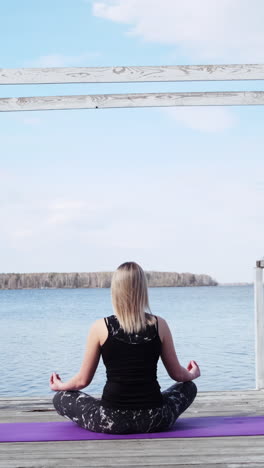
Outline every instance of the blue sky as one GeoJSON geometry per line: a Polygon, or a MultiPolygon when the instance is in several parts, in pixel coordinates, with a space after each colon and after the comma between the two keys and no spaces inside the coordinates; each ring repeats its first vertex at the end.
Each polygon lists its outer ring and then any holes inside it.
{"type": "MultiPolygon", "coordinates": [[[[136,260],[147,270],[208,273],[221,282],[252,281],[255,260],[264,255],[263,226],[264,163],[263,158],[263,107],[212,107],[156,109],[123,109],[2,113],[0,117],[1,146],[0,161],[1,224],[0,241],[1,272],[80,271],[114,270],[122,261],[136,260]]],[[[153,65],[217,63],[261,63],[264,44],[264,34],[261,21],[264,11],[264,4],[258,0],[193,1],[163,0],[122,0],[110,1],[56,0],[43,2],[11,0],[1,5],[2,26],[0,32],[2,68],[59,66],[153,65]]],[[[1,97],[17,96],[152,91],[242,90],[263,90],[263,81],[236,83],[181,83],[21,86],[1,86],[1,97]]]]}

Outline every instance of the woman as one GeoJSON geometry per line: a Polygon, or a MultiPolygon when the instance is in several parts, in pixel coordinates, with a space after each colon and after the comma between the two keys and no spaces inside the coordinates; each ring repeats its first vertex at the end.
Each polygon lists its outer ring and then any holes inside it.
{"type": "Polygon", "coordinates": [[[132,261],[119,266],[112,278],[112,301],[115,314],[96,321],[92,326],[89,333],[85,355],[79,372],[64,384],[57,373],[53,373],[50,378],[50,388],[57,392],[53,400],[55,408],[59,414],[72,420],[82,427],[91,431],[110,433],[139,433],[164,431],[172,427],[179,415],[188,408],[195,398],[197,390],[192,380],[200,376],[200,370],[195,361],[190,361],[186,369],[180,365],[175,351],[171,333],[166,321],[160,317],[153,316],[150,311],[148,297],[147,280],[141,267],[132,261]],[[79,391],[91,383],[101,355],[106,368],[107,381],[104,387],[102,398],[98,399],[79,391]],[[170,377],[178,383],[161,393],[157,378],[157,363],[160,356],[170,377]]]}

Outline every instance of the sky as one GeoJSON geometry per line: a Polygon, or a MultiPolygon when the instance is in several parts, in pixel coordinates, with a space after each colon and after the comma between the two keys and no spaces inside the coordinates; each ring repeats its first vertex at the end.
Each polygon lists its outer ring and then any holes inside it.
{"type": "MultiPolygon", "coordinates": [[[[208,274],[220,282],[253,282],[255,261],[264,256],[264,157],[263,106],[197,107],[83,110],[0,113],[0,220],[0,272],[39,272],[112,271],[121,263],[130,260],[140,263],[145,270],[187,272],[208,274]]],[[[1,3],[0,68],[83,66],[103,66],[262,63],[264,46],[263,14],[264,4],[262,0],[137,0],[48,0],[37,2],[33,0],[11,0],[1,3]]],[[[138,92],[250,90],[264,90],[263,81],[245,82],[93,84],[0,86],[1,97],[138,92]]]]}

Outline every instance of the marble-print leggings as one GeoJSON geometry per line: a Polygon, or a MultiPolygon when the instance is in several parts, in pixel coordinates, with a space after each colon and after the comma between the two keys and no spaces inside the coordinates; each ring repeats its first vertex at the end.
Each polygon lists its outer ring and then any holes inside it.
{"type": "Polygon", "coordinates": [[[53,403],[56,410],[60,415],[72,420],[80,426],[91,431],[105,433],[118,434],[137,433],[156,432],[165,431],[172,427],[177,419],[191,404],[195,398],[197,391],[196,385],[191,381],[176,383],[162,393],[163,399],[163,406],[159,408],[147,409],[128,409],[106,408],[101,405],[101,400],[79,391],[60,391],[56,393],[53,399],[53,403]]]}

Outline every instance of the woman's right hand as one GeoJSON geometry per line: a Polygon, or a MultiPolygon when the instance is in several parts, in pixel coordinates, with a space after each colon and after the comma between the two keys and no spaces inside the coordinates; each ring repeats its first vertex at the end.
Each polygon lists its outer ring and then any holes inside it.
{"type": "Polygon", "coordinates": [[[62,385],[63,387],[63,382],[62,382],[60,377],[57,373],[53,372],[50,377],[50,386],[51,390],[56,391],[58,391],[63,390],[62,385]]]}
{"type": "Polygon", "coordinates": [[[199,366],[198,365],[194,360],[191,360],[188,365],[187,368],[187,369],[192,375],[193,379],[195,379],[199,377],[201,375],[199,366]]]}

